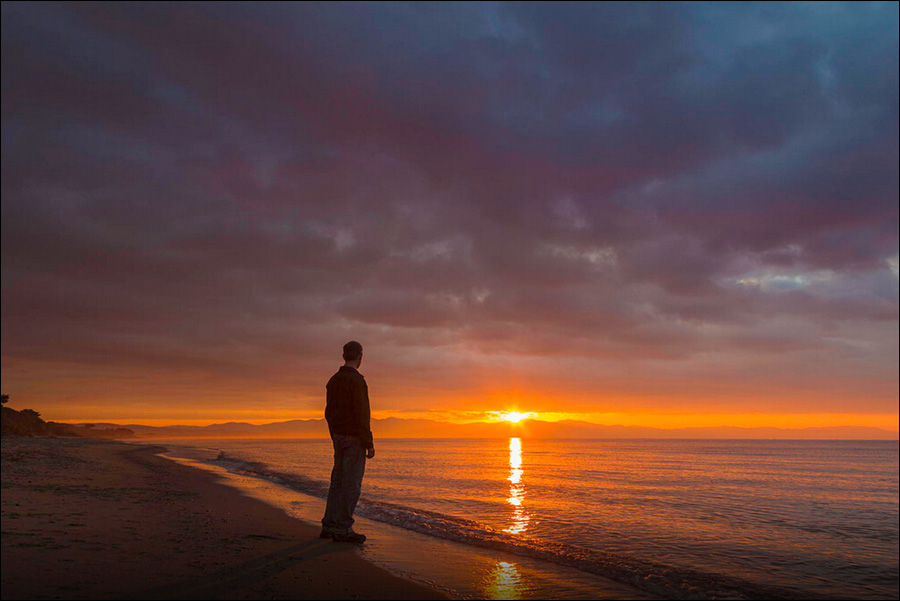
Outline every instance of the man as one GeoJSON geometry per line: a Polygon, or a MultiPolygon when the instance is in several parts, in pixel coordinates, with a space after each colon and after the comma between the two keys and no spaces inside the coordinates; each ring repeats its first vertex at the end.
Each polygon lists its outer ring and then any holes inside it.
{"type": "Polygon", "coordinates": [[[358,371],[362,358],[362,345],[354,340],[343,346],[344,365],[332,376],[327,385],[326,407],[325,414],[334,448],[334,464],[320,538],[331,538],[335,541],[360,543],[366,540],[365,536],[353,531],[353,514],[359,498],[366,460],[374,457],[373,437],[370,427],[370,407],[367,385],[364,378],[358,371]]]}

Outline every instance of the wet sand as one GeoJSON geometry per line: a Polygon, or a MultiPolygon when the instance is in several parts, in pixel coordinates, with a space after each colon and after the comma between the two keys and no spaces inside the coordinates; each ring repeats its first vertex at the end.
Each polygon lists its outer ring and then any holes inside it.
{"type": "Polygon", "coordinates": [[[356,555],[353,545],[318,539],[319,526],[300,522],[275,508],[222,484],[214,474],[180,465],[154,454],[163,449],[101,440],[55,438],[3,438],[2,443],[2,564],[2,599],[107,599],[438,599],[446,597],[427,586],[392,575],[356,555]]]}

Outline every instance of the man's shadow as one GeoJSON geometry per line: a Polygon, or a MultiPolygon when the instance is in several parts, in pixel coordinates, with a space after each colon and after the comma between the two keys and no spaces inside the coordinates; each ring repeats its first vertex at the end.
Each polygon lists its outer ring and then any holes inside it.
{"type": "Polygon", "coordinates": [[[330,553],[355,547],[348,543],[337,543],[319,538],[297,544],[238,564],[230,565],[201,577],[188,579],[174,584],[133,593],[121,598],[130,600],[203,599],[212,599],[265,580],[293,566],[299,562],[330,553]]]}

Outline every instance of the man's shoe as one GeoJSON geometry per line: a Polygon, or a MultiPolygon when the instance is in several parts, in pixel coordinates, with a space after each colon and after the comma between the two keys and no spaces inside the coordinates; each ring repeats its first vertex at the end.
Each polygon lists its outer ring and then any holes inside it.
{"type": "Polygon", "coordinates": [[[340,532],[332,528],[323,526],[323,527],[319,535],[319,539],[327,539],[332,538],[334,534],[340,532]]]}
{"type": "Polygon", "coordinates": [[[366,541],[366,536],[362,534],[356,533],[351,529],[344,532],[337,532],[332,535],[332,540],[335,542],[339,542],[362,543],[366,541]]]}

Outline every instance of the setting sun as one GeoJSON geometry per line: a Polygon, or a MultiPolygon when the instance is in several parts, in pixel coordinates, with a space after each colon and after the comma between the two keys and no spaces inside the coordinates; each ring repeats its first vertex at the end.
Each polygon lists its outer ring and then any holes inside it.
{"type": "Polygon", "coordinates": [[[517,423],[525,419],[530,419],[536,417],[538,413],[532,412],[507,412],[498,414],[498,419],[504,420],[513,423],[517,423]]]}

